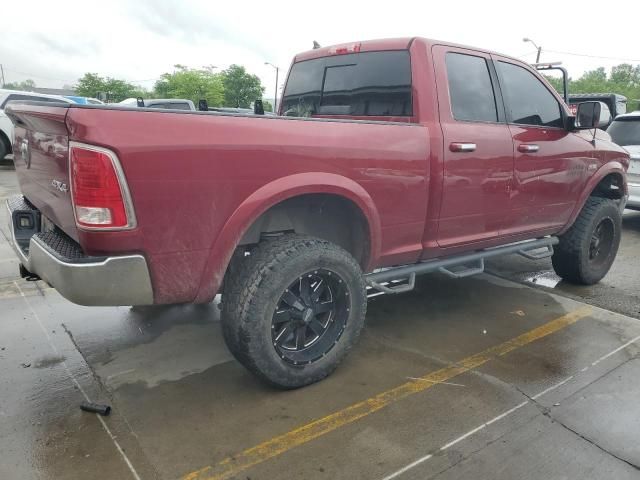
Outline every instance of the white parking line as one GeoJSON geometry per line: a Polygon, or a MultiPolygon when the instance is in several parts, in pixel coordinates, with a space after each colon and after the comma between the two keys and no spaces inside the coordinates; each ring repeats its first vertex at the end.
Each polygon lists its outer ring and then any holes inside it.
{"type": "Polygon", "coordinates": [[[591,366],[594,366],[613,355],[624,349],[634,343],[640,340],[640,336],[638,336],[623,345],[609,353],[605,355],[604,355],[592,363],[591,366]]]}
{"type": "MultiPolygon", "coordinates": [[[[485,429],[486,427],[503,419],[530,403],[531,401],[527,400],[506,411],[490,420],[456,438],[438,449],[443,451],[485,429]]],[[[391,480],[398,477],[408,471],[432,458],[434,454],[429,454],[420,458],[385,477],[381,480],[391,480]]],[[[640,336],[637,336],[619,347],[597,359],[588,366],[580,370],[580,373],[587,371],[590,367],[594,366],[640,340],[640,336]]],[[[572,375],[531,397],[534,401],[552,391],[572,380],[577,375],[572,375]]]]}
{"type": "Polygon", "coordinates": [[[429,454],[417,460],[397,471],[383,478],[383,480],[390,480],[399,476],[418,465],[430,459],[433,455],[429,454]]]}
{"type": "MultiPolygon", "coordinates": [[[[104,420],[99,414],[95,414],[96,417],[100,422],[103,428],[124,460],[132,475],[135,480],[141,480],[141,479],[130,460],[106,424],[104,420]]],[[[31,313],[36,320],[46,339],[53,352],[59,357],[63,357],[53,342],[35,310],[17,282],[13,281],[14,284],[27,305],[31,313]]],[[[85,391],[79,383],[64,360],[60,363],[64,368],[68,376],[82,394],[87,402],[91,402],[91,400],[85,391]]]]}
{"type": "MultiPolygon", "coordinates": [[[[531,397],[534,401],[546,394],[554,390],[563,385],[575,377],[574,376],[573,374],[565,379],[546,389],[531,397]]],[[[588,369],[584,369],[580,371],[583,372],[587,370],[588,369]]]]}

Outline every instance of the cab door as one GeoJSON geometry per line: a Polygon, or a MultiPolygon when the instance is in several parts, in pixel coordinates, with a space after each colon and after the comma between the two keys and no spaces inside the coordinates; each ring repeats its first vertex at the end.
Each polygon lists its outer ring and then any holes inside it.
{"type": "Polygon", "coordinates": [[[513,180],[509,202],[509,211],[505,219],[504,234],[513,234],[552,230],[565,225],[568,221],[586,181],[589,166],[594,163],[593,147],[585,137],[568,131],[564,126],[566,113],[559,96],[528,67],[513,60],[493,55],[493,59],[504,100],[508,126],[513,139],[515,156],[513,180]]]}
{"type": "Polygon", "coordinates": [[[499,236],[505,225],[505,217],[509,211],[509,191],[513,173],[513,146],[511,133],[506,123],[501,97],[497,91],[497,78],[488,54],[466,49],[446,46],[434,46],[432,50],[435,69],[440,121],[444,142],[443,191],[438,226],[437,243],[444,248],[467,244],[499,236]]]}

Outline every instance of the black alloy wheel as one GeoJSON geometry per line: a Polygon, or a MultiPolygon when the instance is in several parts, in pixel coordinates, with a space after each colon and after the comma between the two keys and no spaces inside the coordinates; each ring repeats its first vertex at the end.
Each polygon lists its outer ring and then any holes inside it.
{"type": "Polygon", "coordinates": [[[272,318],[272,341],[277,353],[282,359],[295,365],[309,364],[325,356],[337,342],[345,329],[349,313],[348,291],[343,280],[337,273],[324,269],[318,269],[301,276],[284,291],[278,302],[272,318]]]}
{"type": "Polygon", "coordinates": [[[607,259],[611,250],[613,244],[615,229],[613,222],[611,218],[605,217],[599,223],[592,234],[589,246],[589,261],[598,266],[607,259]]]}

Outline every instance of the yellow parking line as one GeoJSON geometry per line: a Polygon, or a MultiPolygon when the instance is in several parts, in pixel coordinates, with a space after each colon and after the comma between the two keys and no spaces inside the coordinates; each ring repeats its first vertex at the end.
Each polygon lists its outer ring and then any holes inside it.
{"type": "Polygon", "coordinates": [[[413,380],[304,425],[223,460],[215,465],[205,467],[184,476],[182,480],[222,480],[227,479],[251,467],[358,420],[406,397],[426,390],[439,383],[445,382],[461,374],[479,367],[496,357],[502,356],[519,348],[556,332],[588,316],[592,309],[586,306],[573,311],[519,336],[422,377],[413,380]]]}

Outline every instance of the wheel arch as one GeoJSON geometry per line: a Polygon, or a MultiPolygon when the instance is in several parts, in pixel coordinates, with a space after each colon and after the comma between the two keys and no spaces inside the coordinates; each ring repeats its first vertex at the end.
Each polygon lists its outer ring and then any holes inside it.
{"type": "Polygon", "coordinates": [[[207,302],[213,298],[220,287],[232,256],[237,247],[252,240],[246,235],[256,235],[251,230],[263,217],[268,212],[275,207],[293,199],[312,196],[321,196],[340,199],[353,205],[366,223],[368,238],[368,251],[365,256],[365,264],[361,267],[366,271],[375,265],[380,255],[381,227],[379,215],[372,198],[364,188],[353,180],[340,175],[321,172],[307,172],[280,178],[262,186],[241,203],[224,225],[211,247],[199,285],[200,286],[194,302],[207,302]]]}
{"type": "Polygon", "coordinates": [[[621,162],[616,161],[609,163],[601,168],[589,179],[580,196],[569,220],[565,226],[559,234],[565,233],[573,224],[586,203],[589,197],[594,196],[615,199],[623,198],[628,193],[625,170],[621,162]]]}

